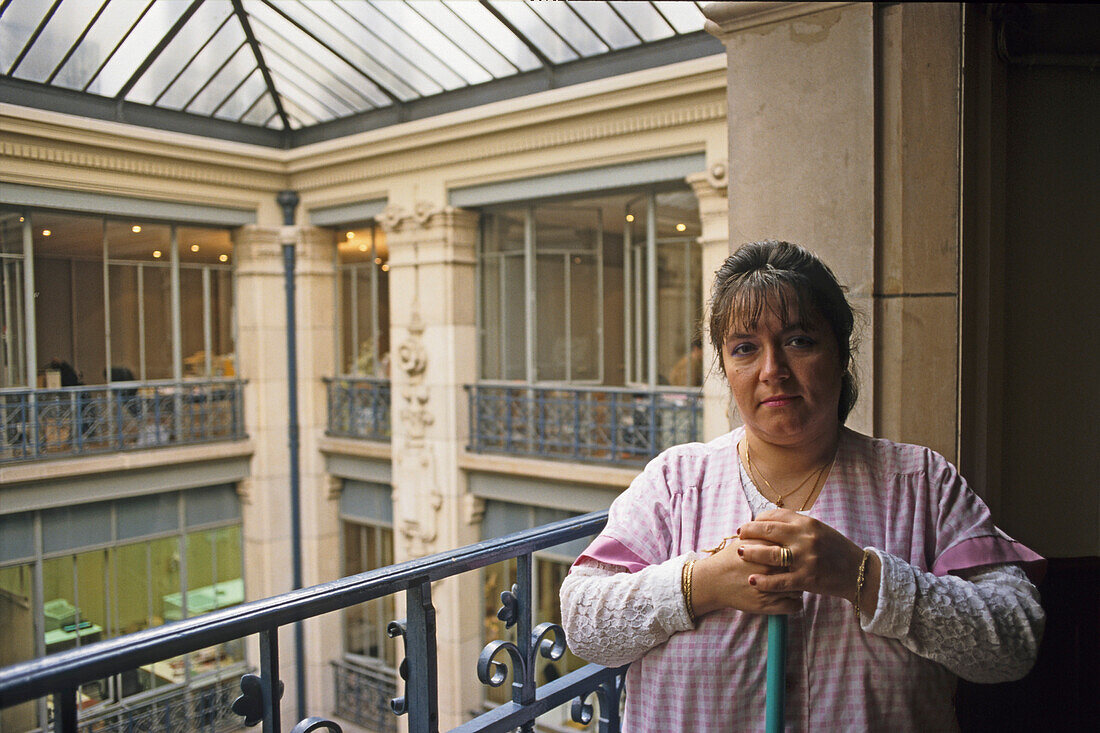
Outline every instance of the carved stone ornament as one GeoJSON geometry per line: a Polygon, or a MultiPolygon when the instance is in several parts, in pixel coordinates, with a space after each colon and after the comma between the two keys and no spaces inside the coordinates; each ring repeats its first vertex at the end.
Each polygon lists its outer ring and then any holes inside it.
{"type": "Polygon", "coordinates": [[[728,165],[725,161],[713,163],[708,169],[707,174],[708,183],[715,188],[724,188],[728,186],[728,165]]]}
{"type": "Polygon", "coordinates": [[[434,472],[434,464],[430,447],[421,445],[408,448],[400,453],[397,460],[401,478],[401,517],[398,524],[399,531],[405,542],[407,557],[420,557],[433,551],[439,528],[439,514],[443,501],[442,494],[435,488],[437,484],[434,472]]]}
{"type": "Polygon", "coordinates": [[[406,216],[404,208],[396,204],[389,204],[378,217],[378,221],[385,231],[391,231],[395,229],[406,216]]]}

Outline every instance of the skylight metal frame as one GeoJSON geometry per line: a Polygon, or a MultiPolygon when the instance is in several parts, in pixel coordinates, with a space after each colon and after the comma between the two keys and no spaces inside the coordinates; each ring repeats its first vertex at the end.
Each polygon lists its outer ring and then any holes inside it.
{"type": "MultiPolygon", "coordinates": [[[[53,0],[47,9],[13,0],[0,0],[0,41],[27,36],[7,69],[0,70],[0,102],[279,147],[291,147],[599,78],[721,52],[721,43],[700,31],[690,31],[692,17],[672,7],[674,21],[657,2],[642,3],[647,21],[631,23],[629,6],[610,1],[580,5],[574,0],[560,0],[552,7],[531,2],[522,10],[495,0],[464,4],[443,1],[430,6],[414,0],[383,6],[375,0],[314,0],[296,5],[287,0],[189,0],[186,6],[152,15],[153,0],[123,11],[122,0],[104,0],[96,7],[71,4],[74,0],[53,0]],[[222,44],[231,18],[238,24],[231,54],[210,53],[210,43],[222,44]],[[529,15],[533,36],[508,17],[518,12],[529,15]],[[54,52],[35,51],[48,41],[66,52],[54,64],[54,52]],[[120,66],[124,49],[136,62],[131,70],[120,66]],[[14,4],[17,10],[5,29],[4,14],[14,4]],[[146,33],[163,28],[163,36],[154,42],[146,33]],[[619,22],[603,28],[599,19],[613,17],[619,22]],[[108,9],[114,25],[101,27],[108,9]],[[667,33],[671,36],[650,42],[644,39],[667,33]],[[551,57],[577,57],[555,63],[551,57]]],[[[699,1],[690,4],[703,23],[699,1]]]]}

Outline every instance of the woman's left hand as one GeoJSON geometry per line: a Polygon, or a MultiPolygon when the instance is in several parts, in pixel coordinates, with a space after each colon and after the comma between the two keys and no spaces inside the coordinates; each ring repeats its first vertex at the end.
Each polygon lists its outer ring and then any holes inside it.
{"type": "MultiPolygon", "coordinates": [[[[760,591],[783,593],[801,591],[842,598],[854,602],[859,568],[863,558],[863,549],[836,530],[817,520],[788,509],[777,508],[761,512],[755,520],[745,523],[739,530],[741,556],[748,562],[782,568],[783,564],[783,546],[790,551],[790,564],[786,572],[774,574],[754,574],[747,580],[760,591]]],[[[870,599],[865,590],[863,606],[866,612],[870,599]]],[[[872,568],[869,562],[865,573],[870,576],[872,568]]],[[[875,592],[873,597],[877,599],[877,582],[874,582],[875,592]]]]}

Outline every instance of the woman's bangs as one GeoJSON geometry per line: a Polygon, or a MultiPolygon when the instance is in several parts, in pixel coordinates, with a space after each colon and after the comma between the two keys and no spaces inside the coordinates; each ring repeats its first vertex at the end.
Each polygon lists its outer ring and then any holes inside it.
{"type": "Polygon", "coordinates": [[[801,322],[809,326],[802,314],[813,314],[812,299],[797,284],[758,269],[748,274],[734,293],[725,321],[725,333],[739,332],[748,333],[756,330],[762,317],[766,314],[773,316],[784,327],[801,322]]]}

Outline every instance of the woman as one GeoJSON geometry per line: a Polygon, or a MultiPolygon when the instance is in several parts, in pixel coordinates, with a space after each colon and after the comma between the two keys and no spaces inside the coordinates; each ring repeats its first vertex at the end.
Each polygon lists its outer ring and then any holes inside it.
{"type": "Polygon", "coordinates": [[[580,657],[610,666],[632,663],[627,675],[625,731],[637,732],[760,730],[764,729],[767,614],[789,614],[786,720],[787,730],[949,730],[957,728],[951,703],[956,677],[991,682],[1020,678],[1033,665],[1044,620],[1037,593],[1021,567],[1041,565],[1041,558],[998,531],[985,506],[944,458],[925,448],[869,438],[842,427],[857,397],[851,366],[853,313],[832,273],[814,254],[786,242],[761,242],[742,246],[718,271],[710,305],[710,334],[744,426],[707,444],[684,444],[660,454],[612,505],[606,528],[576,562],[560,592],[569,647],[580,657]]]}

